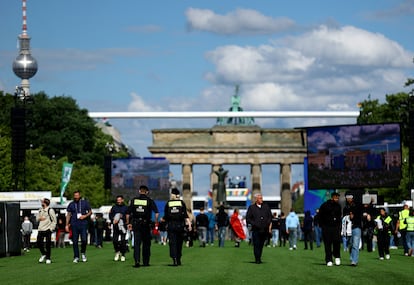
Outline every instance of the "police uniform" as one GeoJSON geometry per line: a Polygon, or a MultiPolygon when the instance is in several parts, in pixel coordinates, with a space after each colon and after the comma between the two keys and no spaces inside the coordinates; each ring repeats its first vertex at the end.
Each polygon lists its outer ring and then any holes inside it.
{"type": "Polygon", "coordinates": [[[398,229],[401,235],[404,252],[405,255],[408,255],[408,248],[406,239],[407,231],[407,223],[406,225],[405,220],[409,215],[409,211],[407,205],[406,207],[405,205],[403,210],[399,212],[398,229]]]}
{"type": "Polygon", "coordinates": [[[376,225],[376,229],[375,229],[377,236],[378,247],[378,251],[380,259],[384,259],[384,252],[386,258],[389,259],[390,251],[389,252],[390,239],[392,223],[392,219],[390,216],[386,215],[384,216],[380,215],[375,219],[376,225]]]}
{"type": "MultiPolygon", "coordinates": [[[[185,203],[181,200],[172,199],[167,202],[165,206],[164,212],[165,214],[164,218],[167,223],[167,229],[169,242],[170,256],[173,260],[173,266],[181,265],[182,247],[184,238],[185,222],[188,218],[187,211],[185,203]]],[[[171,194],[179,195],[178,189],[173,189],[171,194]]]]}
{"type": "Polygon", "coordinates": [[[156,213],[156,223],[159,211],[154,201],[145,194],[141,194],[137,197],[133,198],[130,202],[128,209],[129,219],[129,223],[132,224],[132,227],[134,235],[134,257],[135,263],[134,267],[140,267],[141,246],[142,242],[142,256],[143,266],[149,266],[150,255],[151,239],[151,220],[152,212],[156,213]]]}

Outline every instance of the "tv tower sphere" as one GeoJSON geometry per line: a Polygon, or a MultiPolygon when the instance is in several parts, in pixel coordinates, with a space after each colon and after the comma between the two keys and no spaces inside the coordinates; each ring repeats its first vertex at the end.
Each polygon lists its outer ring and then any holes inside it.
{"type": "Polygon", "coordinates": [[[38,68],[37,62],[34,57],[31,56],[31,54],[24,54],[20,53],[16,58],[13,63],[13,71],[15,75],[22,79],[29,79],[33,77],[37,72],[38,68]]]}

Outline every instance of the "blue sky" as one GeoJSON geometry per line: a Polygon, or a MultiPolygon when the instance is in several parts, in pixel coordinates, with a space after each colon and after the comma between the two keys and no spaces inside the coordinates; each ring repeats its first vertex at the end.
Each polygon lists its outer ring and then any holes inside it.
{"type": "MultiPolygon", "coordinates": [[[[30,81],[32,94],[43,90],[50,96],[70,96],[76,99],[80,107],[93,111],[227,111],[235,85],[240,84],[241,106],[247,111],[298,111],[303,110],[328,111],[356,111],[358,102],[368,98],[384,101],[385,95],[405,91],[404,82],[414,74],[414,0],[399,0],[331,1],[327,0],[255,1],[138,1],[134,0],[112,1],[77,0],[67,1],[46,0],[38,1],[27,0],[28,33],[31,37],[32,54],[38,61],[39,71],[30,81]]],[[[12,62],[18,54],[16,43],[22,28],[21,0],[0,0],[0,89],[11,94],[19,81],[12,71],[12,62]]],[[[187,120],[124,120],[110,121],[121,131],[122,139],[142,156],[150,156],[146,147],[152,143],[151,129],[170,127],[212,127],[216,121],[209,119],[187,120]]],[[[255,123],[265,128],[296,127],[354,123],[353,119],[257,119],[255,123]]],[[[277,188],[279,174],[272,171],[277,181],[269,183],[269,188],[277,188]]]]}

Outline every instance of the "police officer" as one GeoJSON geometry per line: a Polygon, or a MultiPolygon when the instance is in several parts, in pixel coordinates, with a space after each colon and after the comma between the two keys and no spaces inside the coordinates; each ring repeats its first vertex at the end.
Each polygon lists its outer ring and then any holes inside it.
{"type": "Polygon", "coordinates": [[[142,184],[139,188],[139,196],[132,199],[128,207],[127,218],[128,229],[133,230],[134,236],[134,256],[135,264],[133,267],[137,268],[140,267],[141,245],[142,243],[142,256],[143,266],[149,266],[151,241],[151,222],[152,212],[155,212],[155,223],[158,222],[159,211],[154,201],[147,196],[149,191],[148,187],[142,184]]]}
{"type": "Polygon", "coordinates": [[[378,213],[380,213],[375,220],[376,224],[376,228],[375,229],[377,236],[378,251],[380,260],[389,259],[390,259],[390,253],[389,249],[390,239],[390,235],[392,231],[392,218],[387,214],[386,209],[382,207],[379,211],[381,211],[378,213]]]}
{"type": "Polygon", "coordinates": [[[191,223],[187,213],[186,205],[180,198],[180,194],[177,188],[173,188],[171,192],[171,199],[166,203],[164,211],[165,215],[164,218],[167,223],[168,238],[169,240],[170,257],[172,258],[173,262],[172,266],[176,266],[181,265],[182,248],[183,244],[184,236],[185,225],[187,224],[189,231],[191,231],[191,223]]]}
{"type": "Polygon", "coordinates": [[[399,212],[399,218],[397,221],[395,232],[396,233],[400,232],[402,240],[403,247],[404,251],[404,255],[407,256],[409,251],[406,239],[407,231],[407,223],[406,225],[405,220],[409,215],[409,208],[408,204],[404,204],[403,208],[404,209],[399,212]]]}

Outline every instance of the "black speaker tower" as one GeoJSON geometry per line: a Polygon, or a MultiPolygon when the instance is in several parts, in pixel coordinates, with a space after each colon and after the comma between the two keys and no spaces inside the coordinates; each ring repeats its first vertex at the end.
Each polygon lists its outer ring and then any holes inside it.
{"type": "Polygon", "coordinates": [[[11,109],[11,120],[12,142],[12,150],[11,155],[12,167],[13,189],[15,191],[21,190],[25,190],[25,183],[26,185],[25,176],[26,144],[26,107],[16,106],[11,109]]]}

